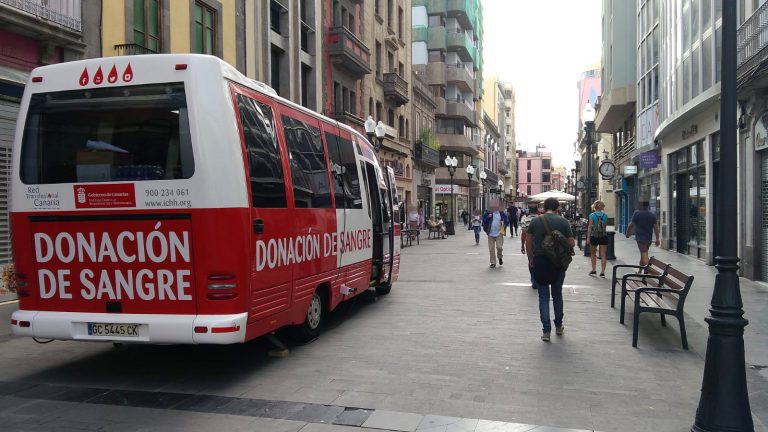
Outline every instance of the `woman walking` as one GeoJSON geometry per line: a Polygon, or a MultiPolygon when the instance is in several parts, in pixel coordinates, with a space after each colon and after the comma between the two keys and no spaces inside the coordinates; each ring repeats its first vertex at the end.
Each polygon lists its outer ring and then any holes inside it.
{"type": "Polygon", "coordinates": [[[593,211],[589,216],[589,222],[587,230],[587,244],[590,248],[592,270],[589,274],[592,276],[596,275],[596,254],[599,249],[601,260],[601,270],[600,277],[605,278],[605,272],[607,264],[607,252],[608,238],[607,231],[608,215],[604,212],[605,204],[599,200],[594,202],[592,207],[593,211]]]}
{"type": "Polygon", "coordinates": [[[476,242],[476,245],[479,245],[480,237],[480,233],[482,226],[482,220],[481,213],[479,209],[475,209],[472,217],[471,224],[474,231],[475,238],[476,242]]]}

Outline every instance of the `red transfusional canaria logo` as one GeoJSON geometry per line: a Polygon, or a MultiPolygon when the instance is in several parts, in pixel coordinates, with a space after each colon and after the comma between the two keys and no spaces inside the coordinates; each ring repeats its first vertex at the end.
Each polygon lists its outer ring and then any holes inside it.
{"type": "Polygon", "coordinates": [[[95,74],[94,75],[93,80],[94,84],[98,85],[102,84],[103,80],[103,73],[101,67],[99,66],[95,74]]]}
{"type": "Polygon", "coordinates": [[[87,68],[84,68],[79,80],[79,84],[82,86],[86,86],[89,82],[89,77],[88,73],[87,68]]]}
{"type": "Polygon", "coordinates": [[[113,65],[112,69],[110,71],[107,79],[109,83],[113,84],[117,81],[118,77],[116,66],[113,65]]]}
{"type": "Polygon", "coordinates": [[[133,79],[133,74],[132,69],[130,63],[129,63],[126,68],[123,74],[123,81],[128,82],[129,82],[133,79]]]}

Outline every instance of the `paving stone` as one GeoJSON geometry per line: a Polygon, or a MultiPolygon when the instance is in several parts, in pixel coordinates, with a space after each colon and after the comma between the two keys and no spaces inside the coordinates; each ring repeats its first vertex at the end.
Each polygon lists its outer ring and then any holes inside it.
{"type": "Polygon", "coordinates": [[[333,424],[351,426],[361,426],[369,418],[373,411],[366,409],[350,407],[347,407],[334,419],[333,424]]]}
{"type": "Polygon", "coordinates": [[[362,426],[370,428],[408,432],[415,431],[423,419],[424,415],[410,413],[382,410],[375,410],[362,426]]]}

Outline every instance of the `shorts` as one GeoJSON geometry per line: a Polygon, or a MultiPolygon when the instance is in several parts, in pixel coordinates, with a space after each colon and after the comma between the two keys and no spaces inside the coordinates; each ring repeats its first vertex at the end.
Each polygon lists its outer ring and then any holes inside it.
{"type": "Polygon", "coordinates": [[[608,245],[608,236],[603,236],[605,237],[590,237],[590,244],[593,245],[608,245]]]}
{"type": "Polygon", "coordinates": [[[639,240],[637,241],[636,241],[640,252],[643,253],[648,253],[651,242],[650,240],[639,240]]]}

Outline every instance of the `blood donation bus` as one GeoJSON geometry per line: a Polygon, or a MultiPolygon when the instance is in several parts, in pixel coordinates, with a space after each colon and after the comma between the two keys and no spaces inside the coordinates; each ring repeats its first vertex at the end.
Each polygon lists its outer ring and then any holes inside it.
{"type": "Polygon", "coordinates": [[[19,310],[12,314],[12,330],[17,335],[48,339],[151,343],[230,344],[249,340],[291,325],[307,337],[315,336],[327,312],[367,290],[388,294],[399,270],[399,233],[394,172],[381,169],[372,145],[359,132],[277,96],[273,89],[250,79],[216,57],[184,54],[100,58],[35,68],[24,91],[14,144],[10,211],[15,267],[14,285],[19,299],[19,310]]]}

